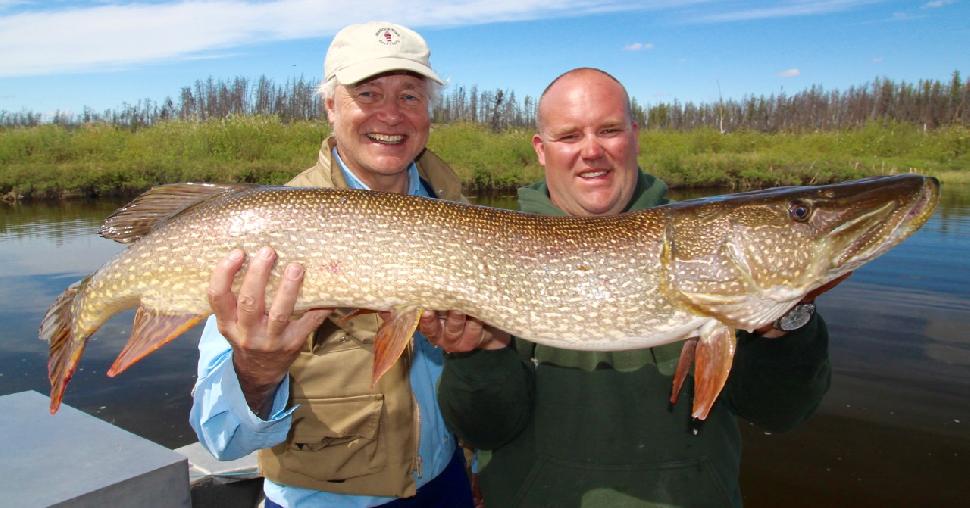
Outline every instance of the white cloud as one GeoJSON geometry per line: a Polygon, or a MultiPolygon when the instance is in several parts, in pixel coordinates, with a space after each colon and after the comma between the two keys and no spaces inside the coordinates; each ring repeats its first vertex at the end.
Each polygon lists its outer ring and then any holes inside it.
{"type": "Polygon", "coordinates": [[[881,57],[874,57],[872,60],[872,62],[877,64],[882,63],[883,63],[884,59],[884,58],[880,56],[881,57]]]}
{"type": "MultiPolygon", "coordinates": [[[[221,57],[228,53],[245,51],[247,46],[274,41],[329,37],[346,24],[377,18],[390,19],[418,29],[569,17],[580,17],[598,13],[632,11],[669,11],[686,18],[689,12],[703,12],[689,21],[711,23],[824,14],[849,10],[882,0],[790,0],[766,4],[749,0],[730,2],[719,0],[414,0],[404,3],[393,0],[324,0],[144,0],[134,3],[112,0],[45,2],[22,0],[0,0],[0,77],[60,74],[118,69],[149,63],[221,57]],[[704,5],[703,11],[690,11],[696,5],[704,5]]],[[[653,43],[633,42],[623,47],[627,51],[653,50],[653,43]]],[[[954,0],[929,0],[924,9],[947,5],[954,0]]]]}
{"type": "MultiPolygon", "coordinates": [[[[606,12],[674,9],[709,0],[649,0],[643,3],[620,0],[587,0],[551,2],[547,0],[416,0],[406,3],[389,0],[362,2],[355,0],[272,0],[268,1],[224,0],[185,1],[166,0],[147,3],[96,3],[92,6],[56,8],[59,4],[41,3],[41,7],[0,16],[0,77],[52,74],[119,68],[146,63],[204,57],[253,44],[271,41],[330,36],[346,24],[377,18],[390,19],[415,28],[453,26],[562,17],[575,17],[606,12]]],[[[0,0],[0,6],[19,5],[15,0],[0,0]]]]}
{"type": "Polygon", "coordinates": [[[701,15],[692,21],[709,23],[716,22],[726,22],[801,16],[826,14],[845,11],[869,4],[880,2],[882,0],[787,0],[768,7],[742,8],[723,12],[701,15]]]}
{"type": "Polygon", "coordinates": [[[653,43],[648,42],[646,43],[636,42],[624,46],[623,50],[629,51],[633,51],[652,50],[654,47],[653,43]]]}
{"type": "Polygon", "coordinates": [[[800,76],[801,72],[798,68],[791,68],[778,72],[777,75],[778,77],[787,78],[791,78],[800,76]]]}
{"type": "Polygon", "coordinates": [[[955,3],[955,0],[933,0],[926,3],[920,8],[927,9],[932,9],[939,8],[955,3]]]}
{"type": "Polygon", "coordinates": [[[30,0],[0,0],[0,11],[6,10],[16,6],[21,5],[28,4],[30,0]]]}

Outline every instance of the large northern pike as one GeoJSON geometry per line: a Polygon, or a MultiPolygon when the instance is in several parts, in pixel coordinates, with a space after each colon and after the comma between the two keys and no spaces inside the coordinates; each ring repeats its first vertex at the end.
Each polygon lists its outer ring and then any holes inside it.
{"type": "Polygon", "coordinates": [[[206,293],[211,269],[234,247],[251,253],[268,244],[278,252],[278,261],[267,290],[269,297],[275,292],[282,267],[295,260],[306,267],[297,312],[325,306],[393,311],[375,340],[375,380],[395,361],[409,341],[422,310],[459,310],[525,339],[555,347],[582,350],[630,350],[690,339],[676,371],[672,403],[695,357],[693,416],[704,419],[725,382],[732,362],[736,329],[754,330],[773,322],[811,291],[875,258],[914,233],[930,216],[940,196],[937,179],[905,174],[815,187],[787,187],[687,201],[611,217],[550,217],[394,194],[360,191],[228,185],[176,184],[153,188],[107,219],[101,236],[132,245],[92,275],[68,288],[49,309],[39,332],[50,344],[51,412],[56,411],[89,337],[113,314],[137,305],[131,338],[107,374],[112,377],[211,314],[206,293]]]}

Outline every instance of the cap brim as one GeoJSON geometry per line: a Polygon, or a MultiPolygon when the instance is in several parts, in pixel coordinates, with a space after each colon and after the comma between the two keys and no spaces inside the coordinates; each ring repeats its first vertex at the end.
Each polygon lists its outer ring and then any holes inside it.
{"type": "Polygon", "coordinates": [[[354,84],[375,75],[395,71],[410,71],[424,76],[440,84],[444,84],[442,79],[429,67],[412,60],[397,58],[381,58],[348,66],[335,72],[338,83],[345,84],[354,84]]]}

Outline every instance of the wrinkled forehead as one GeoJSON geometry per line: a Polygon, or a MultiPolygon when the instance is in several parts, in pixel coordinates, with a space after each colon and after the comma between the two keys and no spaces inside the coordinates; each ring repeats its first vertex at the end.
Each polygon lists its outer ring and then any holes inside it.
{"type": "Polygon", "coordinates": [[[351,88],[368,85],[385,85],[391,83],[400,83],[404,86],[417,87],[428,87],[428,81],[425,77],[413,71],[399,70],[392,70],[367,77],[362,80],[355,83],[344,85],[351,88]]]}
{"type": "Polygon", "coordinates": [[[626,92],[621,85],[599,75],[565,76],[552,85],[540,99],[537,110],[537,122],[540,130],[570,131],[580,127],[599,127],[613,125],[627,125],[633,120],[626,92]]]}

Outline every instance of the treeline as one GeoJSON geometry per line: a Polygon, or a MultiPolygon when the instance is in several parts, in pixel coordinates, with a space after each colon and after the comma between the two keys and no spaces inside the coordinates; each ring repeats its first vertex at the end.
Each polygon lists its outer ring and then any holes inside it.
{"type": "MultiPolygon", "coordinates": [[[[910,123],[929,130],[948,125],[970,126],[970,79],[963,81],[957,70],[948,82],[921,80],[917,83],[897,82],[884,78],[843,91],[826,91],[818,85],[791,95],[785,93],[723,100],[715,103],[674,102],[645,105],[632,98],[633,114],[643,129],[686,131],[702,127],[724,132],[745,130],[763,132],[812,132],[860,127],[874,121],[910,123]]],[[[226,82],[210,78],[182,88],[176,99],[168,97],[161,101],[147,99],[100,112],[87,108],[81,113],[57,112],[50,118],[35,112],[0,112],[0,126],[33,126],[49,122],[67,127],[95,122],[136,129],[172,119],[201,121],[242,116],[275,116],[285,123],[324,119],[325,113],[317,89],[318,81],[301,77],[278,84],[264,75],[254,80],[238,77],[226,82]]],[[[527,95],[520,98],[510,89],[483,90],[476,87],[455,86],[446,88],[433,102],[432,120],[440,124],[461,122],[484,125],[496,132],[518,128],[531,128],[535,118],[536,98],[527,95]]]]}
{"type": "MultiPolygon", "coordinates": [[[[71,126],[92,123],[105,123],[118,127],[127,127],[133,130],[169,120],[202,121],[243,116],[274,116],[286,123],[321,119],[324,114],[321,99],[316,93],[317,82],[302,77],[291,79],[280,85],[264,75],[253,81],[238,76],[230,81],[218,81],[211,77],[206,80],[197,80],[193,85],[182,88],[176,100],[168,97],[159,102],[147,98],[133,104],[125,103],[118,109],[109,109],[99,112],[87,107],[79,114],[56,111],[48,121],[54,125],[71,126]]],[[[45,122],[43,115],[33,112],[12,112],[0,111],[0,126],[35,126],[45,122]]]]}
{"type": "Polygon", "coordinates": [[[634,114],[642,126],[652,129],[666,129],[687,130],[703,127],[716,129],[722,132],[749,130],[764,132],[810,132],[860,127],[874,121],[885,121],[915,124],[927,130],[947,125],[970,125],[970,79],[962,82],[959,71],[954,71],[948,83],[930,80],[922,80],[915,84],[880,78],[870,83],[843,91],[826,91],[818,85],[792,95],[750,96],[740,100],[728,100],[710,104],[677,103],[641,106],[633,99],[634,114]]]}

